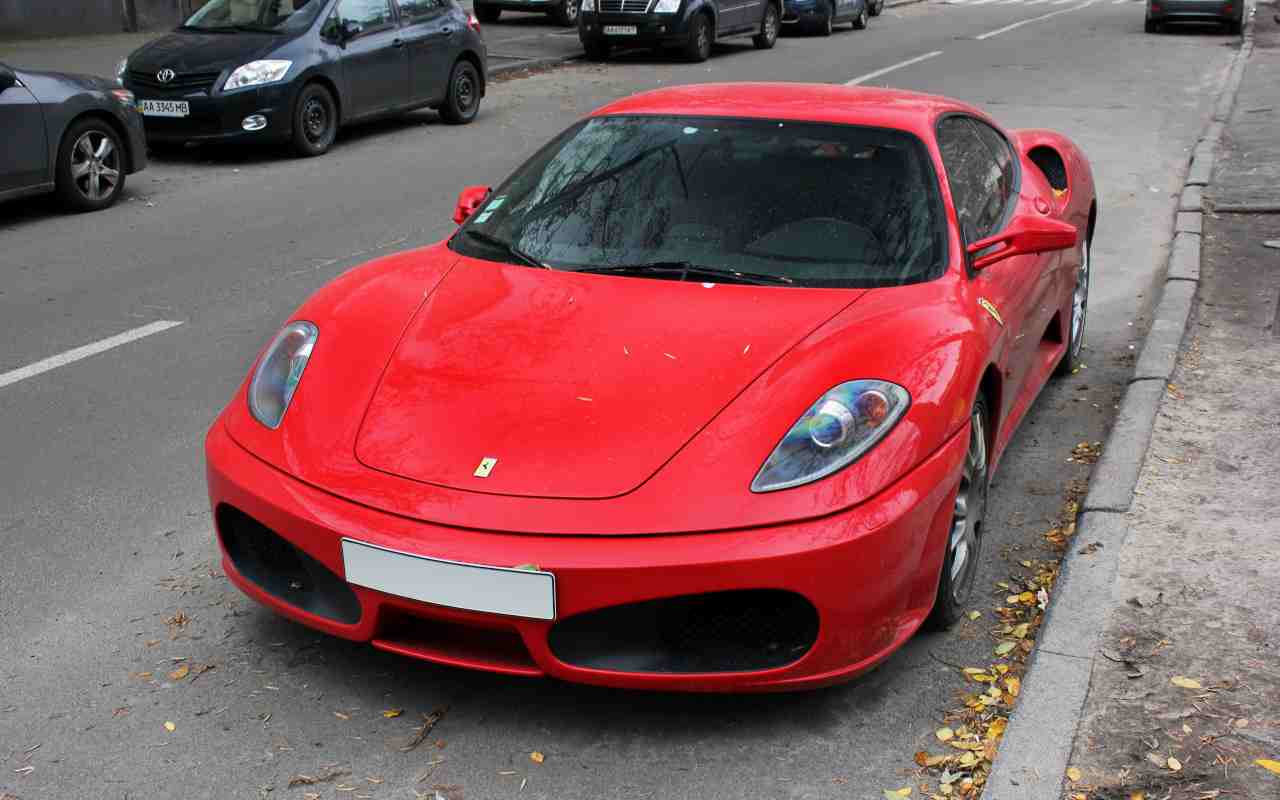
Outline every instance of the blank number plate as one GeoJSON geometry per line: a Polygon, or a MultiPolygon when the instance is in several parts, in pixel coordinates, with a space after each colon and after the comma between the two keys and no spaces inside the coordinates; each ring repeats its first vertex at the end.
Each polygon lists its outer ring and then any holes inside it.
{"type": "Polygon", "coordinates": [[[163,117],[186,117],[190,115],[189,103],[185,101],[141,100],[138,104],[138,109],[144,116],[163,117]]]}
{"type": "Polygon", "coordinates": [[[555,576],[550,572],[487,566],[430,558],[391,550],[344,538],[342,548],[346,579],[350,583],[394,595],[448,607],[527,618],[547,620],[555,620],[555,576]]]}
{"type": "Polygon", "coordinates": [[[638,31],[637,26],[631,25],[604,25],[603,30],[606,35],[617,36],[636,36],[638,31]]]}

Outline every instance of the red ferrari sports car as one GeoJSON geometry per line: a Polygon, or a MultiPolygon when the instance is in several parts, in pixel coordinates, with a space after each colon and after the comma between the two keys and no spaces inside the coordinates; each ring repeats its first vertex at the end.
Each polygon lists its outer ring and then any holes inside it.
{"type": "Polygon", "coordinates": [[[469,668],[614,686],[675,690],[739,691],[811,688],[849,679],[883,660],[925,623],[945,628],[965,609],[982,543],[988,481],[1021,418],[1052,373],[1070,369],[1083,343],[1096,203],[1089,162],[1066,137],[1046,130],[1004,131],[978,109],[934,95],[830,85],[734,84],[670,88],[617,101],[575,124],[539,151],[498,188],[463,190],[449,240],[354,268],[319,291],[290,318],[209,432],[206,445],[210,497],[226,573],[247,595],[306,626],[407,656],[469,668]]]}

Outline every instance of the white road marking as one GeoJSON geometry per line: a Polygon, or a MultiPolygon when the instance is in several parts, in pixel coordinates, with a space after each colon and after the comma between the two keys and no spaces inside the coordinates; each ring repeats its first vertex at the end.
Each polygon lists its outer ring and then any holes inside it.
{"type": "Polygon", "coordinates": [[[62,353],[0,375],[0,388],[25,380],[43,373],[101,353],[139,339],[179,326],[183,322],[161,320],[62,353]]]}
{"type": "Polygon", "coordinates": [[[896,70],[902,68],[924,61],[942,54],[942,51],[933,51],[898,63],[885,68],[868,73],[846,82],[845,85],[850,86],[858,85],[896,70]]]}
{"type": "Polygon", "coordinates": [[[1010,31],[1031,23],[1039,21],[1081,9],[1090,5],[1097,0],[1089,0],[1079,5],[1051,12],[1008,25],[980,35],[975,37],[976,40],[985,40],[1010,31]]]}

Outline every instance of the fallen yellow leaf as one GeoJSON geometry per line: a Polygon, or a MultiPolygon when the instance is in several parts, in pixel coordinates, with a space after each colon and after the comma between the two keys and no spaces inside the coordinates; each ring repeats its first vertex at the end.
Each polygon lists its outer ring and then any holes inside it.
{"type": "Polygon", "coordinates": [[[900,798],[905,798],[911,795],[912,791],[911,787],[905,787],[895,790],[883,790],[884,797],[888,800],[897,800],[900,798]]]}
{"type": "Polygon", "coordinates": [[[1016,642],[1005,641],[1007,642],[1001,642],[995,649],[995,654],[998,656],[1004,656],[1011,652],[1016,646],[1016,642]]]}
{"type": "Polygon", "coordinates": [[[350,720],[350,715],[337,711],[333,711],[334,716],[342,720],[350,720]]]}
{"type": "Polygon", "coordinates": [[[382,714],[385,718],[392,719],[401,716],[403,712],[403,709],[389,709],[383,711],[382,714]]]}
{"type": "Polygon", "coordinates": [[[1140,791],[1135,791],[1130,794],[1129,800],[1146,800],[1146,796],[1144,792],[1140,791]]]}
{"type": "Polygon", "coordinates": [[[977,620],[982,616],[980,611],[974,610],[969,612],[968,613],[967,617],[971,620],[977,620]]]}
{"type": "Polygon", "coordinates": [[[1171,756],[1167,760],[1167,765],[1170,770],[1176,772],[1182,769],[1181,761],[1171,756]]]}
{"type": "Polygon", "coordinates": [[[1018,697],[1020,690],[1020,679],[1015,676],[1006,677],[1004,681],[1008,694],[1013,697],[1018,697]]]}
{"type": "Polygon", "coordinates": [[[1280,761],[1268,759],[1258,759],[1253,763],[1275,774],[1280,774],[1280,761]]]}
{"type": "Polygon", "coordinates": [[[1073,783],[1081,780],[1083,776],[1081,770],[1075,767],[1069,767],[1066,771],[1066,775],[1073,783]]]}
{"type": "Polygon", "coordinates": [[[950,741],[954,736],[954,731],[948,727],[944,727],[935,731],[935,735],[938,740],[944,742],[950,741]]]}
{"type": "Polygon", "coordinates": [[[1201,684],[1196,680],[1182,676],[1176,676],[1171,679],[1171,683],[1182,688],[1194,690],[1198,690],[1202,688],[1201,684]]]}
{"type": "Polygon", "coordinates": [[[176,730],[176,725],[170,721],[166,721],[163,725],[166,730],[171,733],[176,730]]]}
{"type": "Polygon", "coordinates": [[[176,681],[185,678],[189,673],[189,667],[185,664],[180,666],[176,669],[169,673],[169,678],[176,681]]]}
{"type": "Polygon", "coordinates": [[[530,754],[530,758],[534,763],[541,764],[544,762],[545,758],[544,754],[538,751],[534,751],[530,754]]]}

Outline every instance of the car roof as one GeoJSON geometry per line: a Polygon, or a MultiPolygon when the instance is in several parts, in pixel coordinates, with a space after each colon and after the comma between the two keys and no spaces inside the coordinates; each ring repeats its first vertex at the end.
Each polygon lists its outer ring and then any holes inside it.
{"type": "Polygon", "coordinates": [[[985,114],[966,104],[944,97],[902,90],[832,84],[745,82],[699,84],[667,88],[640,93],[611,103],[597,110],[591,116],[642,114],[653,115],[781,119],[893,128],[912,131],[928,139],[933,122],[941,113],[960,112],[986,118],[985,114]]]}

